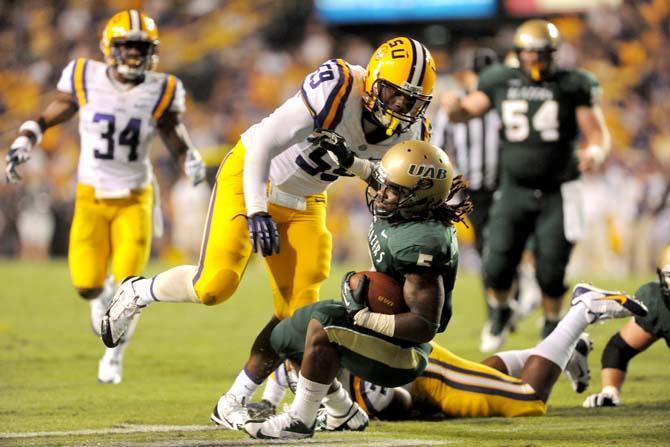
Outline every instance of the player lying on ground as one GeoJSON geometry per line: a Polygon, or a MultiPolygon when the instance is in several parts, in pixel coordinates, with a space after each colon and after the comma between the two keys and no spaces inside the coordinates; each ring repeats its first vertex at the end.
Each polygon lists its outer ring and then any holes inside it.
{"type": "Polygon", "coordinates": [[[330,413],[345,419],[357,419],[356,429],[363,429],[368,420],[334,380],[341,366],[366,379],[387,386],[398,386],[413,380],[426,368],[431,347],[428,343],[436,333],[444,330],[451,316],[451,295],[454,284],[458,259],[458,247],[452,223],[469,211],[469,201],[447,206],[447,199],[464,186],[460,179],[452,184],[453,171],[447,155],[436,147],[421,141],[410,141],[397,144],[386,153],[374,172],[367,191],[367,204],[374,217],[368,235],[372,262],[375,270],[386,274],[401,284],[405,303],[410,311],[394,314],[384,314],[370,311],[362,297],[367,294],[367,276],[351,289],[348,274],[343,282],[343,302],[321,301],[297,310],[292,317],[281,322],[271,333],[272,350],[280,356],[302,363],[295,398],[289,411],[262,422],[248,422],[243,429],[255,438],[303,438],[313,436],[317,411],[322,401],[330,413]]]}
{"type": "Polygon", "coordinates": [[[583,406],[588,407],[617,406],[620,402],[620,394],[626,377],[628,365],[631,359],[648,348],[660,339],[664,339],[667,345],[670,346],[670,250],[667,250],[662,269],[658,269],[659,282],[650,282],[643,285],[635,292],[635,296],[647,306],[648,312],[646,316],[639,316],[629,322],[617,333],[611,337],[602,354],[601,362],[602,368],[601,380],[602,388],[601,392],[590,396],[584,401],[583,406]]]}
{"type": "MultiPolygon", "coordinates": [[[[613,291],[605,291],[580,283],[574,289],[571,308],[554,332],[532,349],[500,352],[479,363],[463,359],[433,341],[426,370],[411,383],[403,387],[387,388],[365,380],[342,368],[338,375],[338,380],[351,397],[369,416],[384,419],[399,419],[418,418],[440,412],[449,417],[537,416],[546,414],[546,403],[561,370],[567,372],[574,390],[581,392],[589,385],[587,354],[592,346],[588,334],[580,332],[589,324],[609,319],[643,314],[645,309],[632,298],[613,291]]],[[[256,417],[268,416],[274,412],[274,407],[281,399],[286,388],[295,388],[296,372],[285,363],[275,374],[276,380],[271,380],[260,404],[250,404],[250,412],[256,417]]],[[[329,413],[329,408],[319,413],[317,430],[354,430],[359,428],[357,419],[345,420],[329,413]]]]}

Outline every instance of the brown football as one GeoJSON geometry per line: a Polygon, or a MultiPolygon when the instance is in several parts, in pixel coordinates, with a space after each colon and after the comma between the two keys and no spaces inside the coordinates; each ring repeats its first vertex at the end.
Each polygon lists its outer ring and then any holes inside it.
{"type": "Polygon", "coordinates": [[[349,278],[349,284],[352,290],[355,290],[362,275],[366,275],[369,279],[369,284],[367,300],[369,309],[374,312],[386,314],[397,314],[409,311],[404,299],[402,286],[390,276],[376,271],[357,272],[349,278]]]}

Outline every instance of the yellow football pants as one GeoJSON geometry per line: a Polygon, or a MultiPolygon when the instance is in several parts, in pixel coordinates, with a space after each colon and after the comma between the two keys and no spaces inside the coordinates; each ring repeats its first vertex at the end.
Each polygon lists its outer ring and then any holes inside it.
{"type": "MultiPolygon", "coordinates": [[[[298,308],[317,301],[320,285],[329,275],[332,246],[332,237],[326,226],[326,194],[317,194],[306,198],[306,210],[299,211],[269,203],[268,211],[278,226],[280,238],[280,253],[264,258],[272,287],[275,316],[281,319],[288,317],[298,308]]],[[[213,189],[197,274],[193,281],[195,292],[202,303],[212,305],[225,301],[235,292],[247,266],[251,253],[243,189],[243,170],[245,149],[240,140],[222,164],[213,189]]]]}
{"type": "Polygon", "coordinates": [[[429,365],[422,375],[413,382],[411,393],[414,400],[438,408],[447,415],[453,417],[485,417],[500,416],[507,417],[546,415],[546,404],[537,398],[533,389],[530,385],[517,378],[512,377],[485,365],[460,358],[433,341],[433,350],[429,357],[429,365]]]}
{"type": "Polygon", "coordinates": [[[104,282],[111,258],[111,272],[117,282],[128,276],[141,274],[149,258],[152,234],[152,215],[153,191],[151,186],[131,191],[130,197],[118,199],[96,199],[94,187],[78,183],[76,191],[75,209],[70,234],[68,261],[72,282],[76,289],[101,288],[104,282]]]}

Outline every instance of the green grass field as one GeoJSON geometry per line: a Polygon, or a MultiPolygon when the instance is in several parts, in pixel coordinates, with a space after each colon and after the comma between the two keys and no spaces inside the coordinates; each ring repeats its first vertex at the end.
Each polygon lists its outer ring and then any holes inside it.
{"type": "MultiPolygon", "coordinates": [[[[0,446],[244,446],[261,444],[242,433],[214,429],[209,423],[209,415],[214,403],[235,377],[246,358],[252,339],[271,315],[271,299],[261,264],[252,265],[236,296],[227,303],[212,308],[187,304],[158,304],[146,310],[125,359],[123,383],[117,386],[96,384],[97,363],[104,346],[89,330],[88,305],[75,296],[64,261],[30,264],[6,261],[0,263],[0,446]]],[[[585,395],[575,395],[564,378],[559,381],[550,400],[548,417],[508,419],[498,418],[391,423],[373,422],[365,433],[317,434],[312,440],[288,443],[294,445],[377,446],[606,446],[670,446],[670,357],[665,343],[660,342],[632,362],[622,407],[594,410],[580,408],[585,395]]],[[[476,350],[484,312],[477,276],[460,275],[455,293],[454,316],[446,333],[437,339],[456,353],[477,361],[483,356],[476,350]]],[[[590,359],[593,381],[588,393],[599,389],[599,359],[603,346],[622,322],[610,322],[590,328],[597,347],[590,359]]],[[[511,338],[506,348],[526,348],[537,342],[537,316],[526,320],[511,338]]],[[[620,288],[629,291],[652,277],[612,280],[590,279],[602,287],[620,288]]],[[[335,297],[344,268],[337,268],[322,290],[324,297],[335,297]]],[[[151,265],[150,272],[157,272],[165,266],[151,265]]]]}

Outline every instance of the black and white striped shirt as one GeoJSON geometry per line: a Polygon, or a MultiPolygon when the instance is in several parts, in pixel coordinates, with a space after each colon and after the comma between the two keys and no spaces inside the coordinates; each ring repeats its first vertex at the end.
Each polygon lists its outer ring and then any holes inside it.
{"type": "Polygon", "coordinates": [[[440,108],[437,113],[433,122],[432,143],[446,151],[450,156],[457,172],[464,175],[469,184],[469,190],[487,190],[494,191],[498,183],[499,138],[498,134],[501,123],[494,108],[481,117],[474,118],[464,123],[450,123],[445,109],[440,108]]]}

